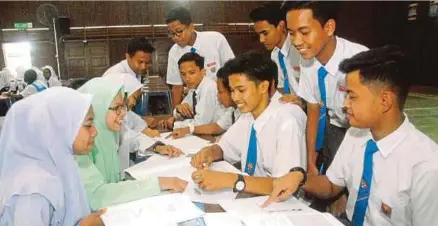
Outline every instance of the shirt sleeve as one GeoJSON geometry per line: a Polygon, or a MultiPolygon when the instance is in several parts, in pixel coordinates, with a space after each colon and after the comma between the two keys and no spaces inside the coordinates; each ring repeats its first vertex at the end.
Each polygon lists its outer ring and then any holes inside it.
{"type": "Polygon", "coordinates": [[[52,218],[54,210],[50,203],[47,199],[42,196],[38,194],[32,194],[30,195],[16,195],[10,198],[3,214],[0,219],[0,225],[29,226],[27,225],[39,226],[43,226],[52,225],[52,218]]]}
{"type": "Polygon", "coordinates": [[[222,65],[226,64],[224,63],[230,59],[231,59],[235,58],[234,54],[227,40],[224,35],[220,34],[219,45],[218,49],[220,53],[221,63],[222,65]]]}
{"type": "Polygon", "coordinates": [[[117,183],[108,183],[105,181],[103,176],[93,163],[89,157],[87,155],[83,156],[76,156],[82,179],[88,198],[92,210],[97,210],[102,208],[127,202],[160,194],[160,190],[159,182],[157,177],[153,177],[143,180],[122,181],[117,183]]]}
{"type": "Polygon", "coordinates": [[[224,130],[226,130],[231,127],[232,123],[232,115],[234,112],[233,107],[229,108],[224,111],[216,122],[219,126],[220,127],[224,130]]]}
{"type": "Polygon", "coordinates": [[[438,215],[437,217],[438,209],[438,192],[438,169],[433,169],[419,176],[413,175],[417,178],[413,180],[413,184],[411,196],[413,218],[412,221],[412,225],[419,226],[423,226],[436,225],[438,221],[438,215]]]}
{"type": "Polygon", "coordinates": [[[129,125],[131,129],[137,132],[141,132],[148,127],[147,123],[138,115],[135,113],[131,111],[128,111],[127,114],[127,120],[129,125]]]}
{"type": "Polygon", "coordinates": [[[20,91],[20,96],[21,94],[24,98],[36,93],[37,93],[37,91],[35,87],[31,85],[27,85],[23,91],[21,93],[20,91]]]}
{"type": "Polygon", "coordinates": [[[351,130],[350,128],[346,133],[345,137],[340,146],[331,164],[327,170],[326,175],[330,182],[338,186],[342,187],[346,187],[347,183],[346,185],[345,179],[347,175],[344,174],[344,168],[347,164],[349,160],[345,157],[347,152],[349,151],[353,148],[348,146],[351,130]]]}
{"type": "Polygon", "coordinates": [[[305,131],[299,128],[299,124],[296,119],[290,118],[281,124],[280,128],[277,132],[277,148],[276,153],[274,157],[274,167],[271,173],[272,177],[280,177],[288,173],[291,168],[296,167],[301,167],[306,169],[307,161],[306,157],[307,155],[305,135],[305,131]]]}
{"type": "Polygon", "coordinates": [[[221,148],[223,152],[223,154],[224,160],[232,164],[236,163],[241,161],[241,151],[240,151],[236,142],[240,143],[243,140],[240,138],[244,137],[238,128],[243,126],[243,124],[239,119],[235,124],[228,129],[219,140],[218,144],[221,148]]]}
{"type": "Polygon", "coordinates": [[[183,82],[181,78],[178,66],[178,59],[175,58],[175,51],[171,51],[174,49],[172,48],[169,53],[168,59],[167,72],[167,76],[166,80],[167,84],[174,85],[183,85],[183,82]]]}
{"type": "Polygon", "coordinates": [[[316,84],[312,84],[312,80],[311,76],[315,76],[314,72],[310,69],[301,68],[301,72],[299,85],[298,90],[298,96],[302,97],[304,99],[309,103],[313,104],[317,104],[321,102],[320,101],[319,90],[315,90],[316,84]]]}

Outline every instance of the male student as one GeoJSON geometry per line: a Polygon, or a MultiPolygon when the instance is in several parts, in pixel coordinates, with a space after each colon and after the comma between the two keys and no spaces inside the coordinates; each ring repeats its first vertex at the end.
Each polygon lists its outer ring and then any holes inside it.
{"type": "Polygon", "coordinates": [[[255,9],[250,13],[249,17],[254,23],[254,30],[259,36],[260,42],[264,45],[267,50],[271,51],[271,57],[273,61],[275,61],[278,67],[278,89],[283,95],[280,99],[281,102],[291,102],[301,105],[301,99],[297,95],[298,87],[300,76],[300,55],[296,49],[291,43],[286,30],[285,14],[280,8],[280,3],[276,2],[270,3],[255,9]]]}
{"type": "Polygon", "coordinates": [[[217,99],[217,89],[215,81],[211,78],[205,75],[204,58],[197,53],[187,52],[178,61],[179,69],[184,82],[190,90],[188,94],[184,99],[181,104],[177,105],[174,110],[173,117],[169,118],[166,122],[160,124],[166,124],[167,128],[172,129],[185,128],[189,127],[189,132],[193,134],[195,126],[209,124],[217,121],[220,115],[224,113],[217,99]]]}
{"type": "Polygon", "coordinates": [[[155,49],[146,38],[142,37],[134,37],[128,42],[127,49],[125,55],[126,59],[113,66],[106,71],[103,76],[110,74],[117,74],[126,73],[130,74],[135,77],[141,82],[142,76],[143,78],[147,71],[152,65],[152,55],[155,49]]]}
{"type": "Polygon", "coordinates": [[[276,64],[267,56],[261,53],[249,52],[227,62],[224,67],[228,74],[227,78],[231,91],[232,98],[242,114],[233,126],[223,135],[218,144],[203,149],[194,156],[191,161],[192,166],[199,169],[191,175],[194,181],[201,189],[210,191],[228,188],[232,188],[236,191],[243,191],[258,194],[269,194],[272,189],[273,178],[288,172],[292,168],[306,166],[305,130],[306,114],[296,105],[286,105],[270,100],[270,84],[278,73],[276,64]],[[231,163],[241,162],[242,168],[249,176],[243,176],[239,174],[227,173],[208,170],[208,167],[214,160],[224,159],[231,163]]]}
{"type": "MultiPolygon", "coordinates": [[[[412,66],[396,46],[386,46],[358,54],[350,59],[344,60],[340,66],[340,70],[347,74],[347,96],[345,102],[348,120],[352,127],[348,130],[332,164],[329,168],[325,176],[309,175],[303,187],[306,191],[322,198],[329,198],[337,195],[346,186],[350,193],[346,213],[354,226],[363,226],[410,225],[421,226],[438,225],[438,192],[438,164],[438,145],[412,125],[403,110],[408,93],[412,66]]],[[[275,201],[284,199],[297,189],[298,184],[303,183],[303,174],[295,172],[286,175],[274,183],[274,190],[270,198],[265,204],[275,201]]]]}
{"type": "Polygon", "coordinates": [[[336,20],[336,10],[338,5],[332,2],[317,1],[313,2],[294,1],[284,3],[283,10],[286,12],[287,28],[292,43],[304,59],[309,60],[314,60],[313,64],[301,64],[301,76],[298,91],[298,95],[304,99],[307,103],[307,130],[306,134],[307,138],[308,160],[308,173],[313,174],[324,173],[327,168],[330,164],[345,134],[345,131],[348,126],[347,120],[342,108],[342,104],[346,94],[345,85],[345,74],[339,71],[338,67],[341,61],[367,49],[366,47],[335,36],[336,20]],[[317,157],[316,151],[320,151],[318,158],[320,164],[317,168],[317,157]]]}
{"type": "Polygon", "coordinates": [[[168,56],[167,79],[167,84],[172,85],[173,107],[174,107],[181,103],[183,96],[183,81],[180,75],[178,61],[182,55],[188,52],[195,52],[205,58],[204,67],[206,71],[206,75],[216,81],[216,71],[229,59],[234,58],[234,55],[225,37],[220,33],[212,31],[200,32],[196,31],[189,11],[182,7],[177,7],[169,11],[166,16],[166,21],[168,29],[168,35],[175,43],[170,50],[168,56]]]}
{"type": "MultiPolygon", "coordinates": [[[[228,85],[226,81],[227,73],[224,68],[220,68],[217,73],[217,82],[216,80],[217,88],[217,97],[219,101],[223,108],[225,108],[225,112],[221,112],[220,118],[215,122],[208,124],[196,126],[194,127],[193,134],[198,134],[217,135],[221,134],[234,124],[240,115],[240,113],[232,99],[230,91],[228,85]]],[[[190,127],[183,127],[185,128],[175,129],[172,134],[173,139],[180,138],[190,133],[190,127]]]]}

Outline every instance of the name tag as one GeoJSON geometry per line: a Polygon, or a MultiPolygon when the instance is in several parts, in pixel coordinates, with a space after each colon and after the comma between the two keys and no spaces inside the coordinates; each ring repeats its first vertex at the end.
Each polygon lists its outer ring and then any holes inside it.
{"type": "Polygon", "coordinates": [[[381,211],[386,217],[391,218],[392,210],[392,208],[388,205],[382,202],[381,207],[381,211]]]}
{"type": "Polygon", "coordinates": [[[207,68],[209,68],[212,73],[216,72],[216,62],[209,62],[211,63],[207,63],[207,68]]]}
{"type": "Polygon", "coordinates": [[[299,72],[300,71],[300,67],[298,66],[293,66],[293,70],[299,72]]]}

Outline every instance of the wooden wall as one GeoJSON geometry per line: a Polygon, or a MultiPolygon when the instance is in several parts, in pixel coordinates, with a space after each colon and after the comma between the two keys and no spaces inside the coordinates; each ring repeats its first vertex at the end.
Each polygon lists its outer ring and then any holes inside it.
{"type": "MultiPolygon", "coordinates": [[[[385,44],[397,44],[413,56],[417,74],[413,75],[416,84],[434,85],[438,86],[438,74],[435,69],[436,59],[435,55],[438,51],[438,26],[432,23],[427,16],[428,2],[418,2],[418,15],[416,21],[407,21],[407,15],[409,2],[379,1],[358,2],[354,1],[346,1],[341,4],[337,22],[337,34],[342,37],[372,47],[381,46],[385,44]]],[[[165,13],[170,9],[177,6],[185,6],[191,11],[194,22],[206,24],[242,22],[249,22],[248,13],[254,8],[266,2],[248,1],[153,1],[138,2],[134,1],[118,2],[78,1],[55,1],[49,2],[57,7],[61,16],[70,16],[72,26],[128,25],[145,24],[164,24],[165,13]]],[[[36,34],[32,32],[22,32],[15,34],[3,32],[0,36],[0,41],[5,42],[27,39],[39,47],[32,50],[33,62],[38,66],[45,64],[57,65],[54,57],[47,57],[47,54],[54,53],[53,40],[50,33],[40,32],[36,34]]],[[[33,22],[35,27],[44,27],[37,21],[35,13],[38,6],[46,2],[39,1],[35,2],[0,2],[0,28],[12,28],[14,22],[33,22]]],[[[92,44],[90,45],[107,45],[107,50],[105,60],[111,65],[123,60],[127,39],[120,38],[100,41],[100,44],[92,44]]],[[[171,40],[167,38],[158,38],[152,40],[157,49],[154,58],[154,64],[153,73],[164,74],[165,70],[168,50],[172,44],[171,40]]],[[[226,35],[235,53],[239,53],[252,49],[263,49],[256,37],[249,33],[245,35],[234,36],[226,35]]],[[[61,42],[60,50],[62,74],[67,74],[67,63],[66,54],[72,46],[81,46],[81,40],[74,42],[61,42]]],[[[73,77],[81,75],[90,76],[90,70],[79,70],[68,76],[73,77]]],[[[89,40],[87,45],[82,44],[85,51],[92,51],[86,46],[98,41],[89,40]]],[[[4,66],[2,51],[0,51],[0,67],[4,66]]]]}

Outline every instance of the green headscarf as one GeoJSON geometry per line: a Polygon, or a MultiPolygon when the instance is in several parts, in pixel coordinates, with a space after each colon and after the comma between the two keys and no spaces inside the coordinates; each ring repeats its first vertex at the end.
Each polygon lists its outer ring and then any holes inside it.
{"type": "MultiPolygon", "coordinates": [[[[93,150],[88,155],[104,177],[107,183],[116,183],[120,181],[120,161],[118,156],[119,140],[119,132],[112,131],[107,128],[106,121],[106,115],[112,102],[116,95],[123,92],[123,81],[116,83],[115,81],[101,77],[90,80],[77,90],[83,93],[93,94],[92,107],[93,105],[95,117],[94,121],[98,134],[95,139],[93,150]]],[[[82,156],[77,156],[79,162],[81,157],[82,156]]]]}

